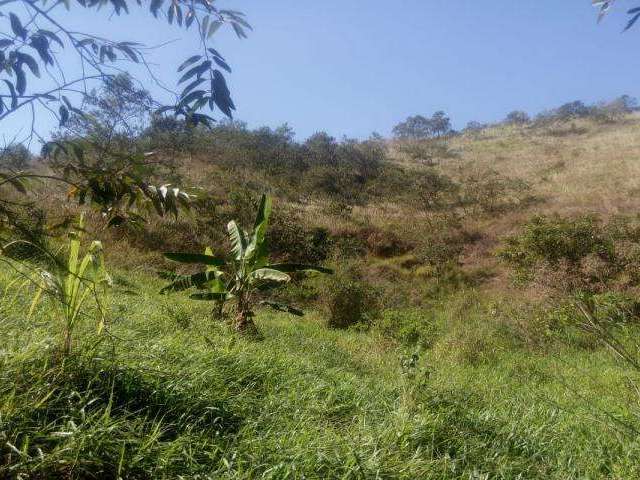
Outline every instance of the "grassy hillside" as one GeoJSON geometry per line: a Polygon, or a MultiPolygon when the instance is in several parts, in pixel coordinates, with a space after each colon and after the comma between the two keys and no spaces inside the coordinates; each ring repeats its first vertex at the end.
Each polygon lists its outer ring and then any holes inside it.
{"type": "MultiPolygon", "coordinates": [[[[402,346],[379,330],[345,332],[326,329],[317,314],[298,322],[284,315],[261,314],[257,320],[265,340],[255,341],[237,337],[220,324],[212,323],[203,305],[156,295],[160,282],[139,276],[135,285],[145,291],[139,295],[117,295],[110,300],[114,315],[110,336],[99,345],[58,365],[50,361],[53,314],[43,309],[38,325],[25,324],[21,300],[4,312],[0,386],[3,476],[30,478],[416,478],[636,478],[639,473],[638,444],[629,440],[628,433],[606,423],[601,407],[624,420],[632,418],[628,408],[627,372],[605,352],[562,349],[543,355],[499,344],[482,363],[469,363],[460,350],[461,337],[485,326],[486,304],[473,294],[426,313],[404,312],[433,323],[433,349],[418,352],[402,346]]],[[[87,328],[86,344],[93,343],[93,331],[87,328]]]]}
{"type": "MultiPolygon", "coordinates": [[[[90,213],[88,233],[104,241],[107,265],[116,283],[103,299],[108,308],[106,331],[96,334],[96,310],[84,308],[72,355],[64,359],[56,352],[60,335],[59,305],[47,298],[28,316],[33,292],[10,267],[1,269],[0,364],[0,477],[5,478],[593,478],[635,479],[640,475],[638,370],[612,353],[598,337],[584,330],[576,298],[589,305],[597,321],[637,357],[640,228],[639,223],[640,119],[630,116],[611,124],[584,120],[517,127],[501,125],[435,142],[309,142],[301,146],[272,132],[224,130],[201,134],[177,154],[158,147],[159,157],[173,162],[167,174],[178,184],[201,186],[206,194],[195,202],[192,216],[153,218],[140,227],[101,228],[101,215],[90,213]],[[259,338],[237,335],[225,322],[212,318],[210,305],[191,301],[183,294],[160,295],[160,271],[190,272],[162,258],[166,251],[201,252],[204,246],[225,247],[224,227],[232,217],[250,227],[258,195],[266,190],[274,196],[274,216],[267,236],[275,259],[319,263],[336,268],[335,277],[299,276],[276,295],[310,312],[302,318],[258,310],[259,338]]],[[[45,208],[50,221],[79,209],[69,202],[65,210],[45,208]]],[[[53,206],[51,190],[36,194],[53,206]]]]}

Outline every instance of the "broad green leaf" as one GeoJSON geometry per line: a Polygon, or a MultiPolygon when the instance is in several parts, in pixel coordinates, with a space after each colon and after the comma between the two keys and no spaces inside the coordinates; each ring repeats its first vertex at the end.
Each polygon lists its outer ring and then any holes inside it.
{"type": "Polygon", "coordinates": [[[205,254],[178,253],[170,252],[163,255],[170,260],[181,263],[192,264],[200,264],[209,265],[219,267],[226,265],[224,259],[205,254]]]}
{"type": "Polygon", "coordinates": [[[258,281],[262,280],[280,282],[288,282],[292,279],[289,275],[280,271],[269,268],[261,268],[256,270],[251,273],[251,278],[258,281]]]}
{"type": "Polygon", "coordinates": [[[232,220],[228,224],[227,228],[231,242],[232,246],[232,252],[235,256],[235,259],[239,261],[243,259],[245,254],[245,251],[247,247],[247,243],[246,238],[244,233],[238,226],[236,222],[232,220]]]}
{"type": "Polygon", "coordinates": [[[251,240],[247,248],[245,257],[249,260],[254,260],[257,253],[262,251],[262,248],[265,238],[266,231],[268,226],[268,222],[271,212],[271,199],[266,195],[262,195],[258,211],[254,225],[254,229],[252,235],[251,240]]]}

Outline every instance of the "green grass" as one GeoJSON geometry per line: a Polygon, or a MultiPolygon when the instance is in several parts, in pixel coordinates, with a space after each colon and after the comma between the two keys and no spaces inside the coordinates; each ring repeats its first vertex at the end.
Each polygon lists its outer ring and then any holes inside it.
{"type": "Polygon", "coordinates": [[[416,352],[373,330],[367,331],[328,331],[317,313],[301,319],[262,312],[256,320],[265,338],[261,341],[242,338],[208,317],[208,305],[156,294],[162,282],[132,274],[141,294],[113,293],[109,334],[98,341],[89,321],[79,333],[76,354],[63,362],[55,360],[56,318],[46,301],[32,321],[25,321],[28,296],[2,301],[0,328],[0,478],[394,478],[418,479],[474,478],[638,478],[640,474],[640,446],[635,435],[620,426],[602,410],[627,423],[636,421],[633,393],[626,380],[633,375],[604,351],[555,346],[544,353],[498,342],[490,343],[493,355],[481,355],[478,362],[465,361],[455,354],[462,337],[449,335],[453,316],[469,317],[469,328],[478,329],[484,314],[481,308],[466,308],[453,315],[454,305],[446,303],[424,316],[436,322],[434,347],[416,352]]]}

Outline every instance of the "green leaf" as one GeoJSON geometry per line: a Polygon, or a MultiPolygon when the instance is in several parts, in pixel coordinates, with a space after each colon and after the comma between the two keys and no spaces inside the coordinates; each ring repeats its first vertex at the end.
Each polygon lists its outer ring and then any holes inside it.
{"type": "Polygon", "coordinates": [[[40,77],[40,73],[38,65],[34,58],[27,54],[21,53],[20,54],[20,61],[25,63],[36,77],[40,77]]]}
{"type": "Polygon", "coordinates": [[[182,253],[178,253],[170,252],[164,254],[165,258],[176,262],[188,264],[201,264],[213,266],[220,267],[225,265],[225,260],[221,258],[215,257],[211,255],[202,254],[182,253]]]}
{"type": "Polygon", "coordinates": [[[216,278],[214,272],[200,272],[192,275],[179,276],[170,284],[161,289],[160,293],[174,292],[183,291],[194,287],[201,289],[206,287],[206,283],[216,278]]]}
{"type": "Polygon", "coordinates": [[[232,251],[235,255],[235,259],[239,261],[243,259],[247,245],[246,237],[235,221],[233,220],[228,223],[227,228],[231,242],[232,246],[232,251]]]}
{"type": "Polygon", "coordinates": [[[199,77],[210,68],[211,62],[207,60],[201,64],[193,68],[188,71],[179,79],[178,84],[182,83],[195,75],[199,77]]]}
{"type": "Polygon", "coordinates": [[[291,281],[291,277],[285,273],[274,269],[268,268],[261,268],[256,270],[251,273],[251,277],[252,279],[260,281],[260,280],[278,282],[283,283],[291,281]]]}
{"type": "Polygon", "coordinates": [[[207,38],[210,38],[220,27],[223,23],[223,22],[218,20],[211,23],[208,30],[207,34],[207,38]]]}
{"type": "Polygon", "coordinates": [[[69,119],[69,112],[66,106],[62,105],[59,107],[60,121],[60,126],[64,126],[67,122],[69,119]]]}
{"type": "Polygon", "coordinates": [[[19,95],[23,95],[25,92],[27,84],[26,81],[26,76],[23,71],[21,67],[15,69],[16,77],[16,89],[19,95]]]}
{"type": "Polygon", "coordinates": [[[163,0],[152,0],[150,6],[150,10],[154,16],[156,19],[158,15],[158,11],[161,7],[163,3],[163,0]]]}
{"type": "Polygon", "coordinates": [[[189,58],[185,61],[178,67],[177,72],[181,72],[182,71],[187,67],[193,64],[198,61],[202,58],[202,55],[194,55],[189,58]]]}
{"type": "Polygon", "coordinates": [[[19,37],[26,41],[27,30],[23,26],[19,18],[12,12],[9,15],[10,19],[11,27],[14,34],[19,37]]]}
{"type": "Polygon", "coordinates": [[[271,200],[269,196],[263,194],[260,203],[255,221],[251,240],[247,248],[246,255],[247,259],[253,259],[258,252],[262,251],[262,246],[264,242],[266,231],[268,226],[268,222],[271,212],[271,200]]]}
{"type": "Polygon", "coordinates": [[[17,107],[18,101],[17,94],[13,84],[7,80],[4,80],[9,89],[12,101],[11,102],[11,109],[15,109],[17,107]]]}

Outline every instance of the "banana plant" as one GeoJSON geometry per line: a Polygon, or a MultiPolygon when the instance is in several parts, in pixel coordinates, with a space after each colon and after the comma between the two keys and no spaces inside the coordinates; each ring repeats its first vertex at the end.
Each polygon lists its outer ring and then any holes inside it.
{"type": "Polygon", "coordinates": [[[62,344],[61,353],[67,357],[71,352],[73,335],[83,315],[83,307],[86,301],[92,295],[94,299],[99,313],[97,329],[99,335],[105,324],[105,309],[100,299],[98,288],[104,286],[110,286],[112,282],[104,266],[103,247],[100,241],[93,241],[90,245],[84,256],[81,257],[81,239],[84,228],[84,217],[81,215],[78,227],[69,233],[70,238],[66,265],[59,265],[58,269],[52,272],[42,269],[33,269],[27,276],[36,287],[36,291],[27,317],[31,317],[42,297],[48,295],[60,306],[63,323],[62,328],[62,344]]]}
{"type": "Polygon", "coordinates": [[[160,293],[165,293],[195,289],[199,291],[190,295],[190,299],[215,302],[220,313],[226,303],[231,303],[235,308],[234,328],[240,332],[257,330],[253,321],[255,305],[259,304],[298,316],[302,316],[304,312],[293,307],[269,300],[260,300],[258,293],[267,291],[275,286],[291,281],[290,272],[309,271],[331,274],[332,270],[319,266],[288,263],[273,264],[269,262],[266,234],[271,210],[271,198],[263,194],[252,231],[247,233],[234,221],[229,222],[227,228],[231,249],[227,257],[214,255],[213,250],[207,247],[203,254],[185,253],[166,253],[165,257],[170,260],[184,264],[197,264],[205,266],[204,270],[191,275],[176,276],[171,283],[162,289],[160,293]]]}

